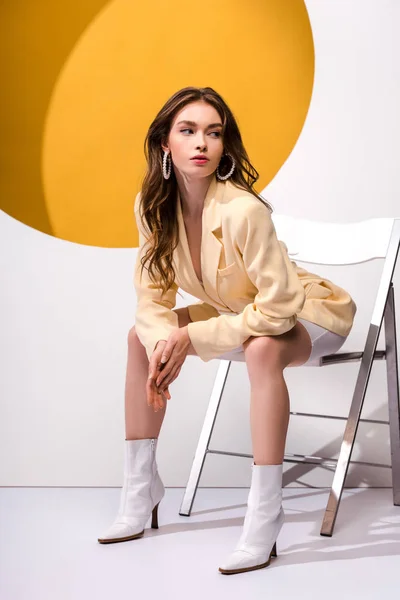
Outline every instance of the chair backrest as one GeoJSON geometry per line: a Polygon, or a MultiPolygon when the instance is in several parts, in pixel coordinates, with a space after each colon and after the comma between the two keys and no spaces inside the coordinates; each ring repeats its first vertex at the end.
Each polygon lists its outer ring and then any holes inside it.
{"type": "Polygon", "coordinates": [[[288,255],[296,260],[318,264],[335,265],[355,264],[378,258],[386,258],[396,218],[374,218],[358,222],[342,223],[323,222],[272,213],[272,217],[278,237],[288,246],[288,255]]]}
{"type": "Polygon", "coordinates": [[[287,245],[289,257],[297,261],[310,262],[315,264],[346,265],[359,263],[378,258],[385,258],[371,320],[372,325],[381,326],[389,290],[391,284],[400,246],[400,218],[378,218],[350,223],[336,223],[315,221],[271,213],[278,237],[287,245]]]}

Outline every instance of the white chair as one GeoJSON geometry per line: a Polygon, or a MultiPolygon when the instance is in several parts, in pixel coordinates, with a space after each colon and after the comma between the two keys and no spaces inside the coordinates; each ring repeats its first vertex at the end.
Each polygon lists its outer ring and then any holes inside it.
{"type": "MultiPolygon", "coordinates": [[[[332,536],[343,489],[350,461],[359,422],[379,423],[388,424],[390,437],[393,497],[394,505],[400,506],[400,433],[399,392],[394,293],[392,281],[400,245],[400,219],[379,218],[353,223],[338,223],[320,222],[286,216],[272,213],[278,237],[286,243],[290,257],[297,261],[326,265],[349,265],[380,258],[385,259],[364,349],[358,352],[339,353],[323,356],[320,360],[321,367],[333,364],[361,361],[348,418],[310,413],[290,413],[298,415],[347,420],[338,460],[298,454],[284,456],[284,462],[307,463],[335,468],[332,485],[320,532],[324,536],[332,536]],[[379,421],[360,418],[373,361],[386,359],[389,417],[389,421],[379,421]],[[375,350],[383,320],[385,328],[385,351],[375,350]]],[[[226,452],[210,449],[209,445],[226,381],[232,361],[244,361],[244,353],[235,353],[220,362],[180,510],[178,514],[189,517],[207,454],[220,454],[253,458],[248,454],[226,452]]]]}

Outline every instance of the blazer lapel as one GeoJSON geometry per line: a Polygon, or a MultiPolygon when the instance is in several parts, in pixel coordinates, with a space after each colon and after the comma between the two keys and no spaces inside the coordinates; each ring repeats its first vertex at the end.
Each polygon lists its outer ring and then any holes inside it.
{"type": "Polygon", "coordinates": [[[177,216],[179,231],[179,242],[175,252],[175,262],[178,278],[182,285],[186,284],[188,292],[200,298],[208,297],[221,304],[216,290],[217,278],[217,272],[223,247],[220,233],[221,229],[221,202],[225,188],[225,183],[217,181],[215,174],[210,183],[204,202],[202,218],[201,266],[204,289],[201,285],[194,269],[190,254],[182,212],[179,190],[177,196],[177,216]]]}

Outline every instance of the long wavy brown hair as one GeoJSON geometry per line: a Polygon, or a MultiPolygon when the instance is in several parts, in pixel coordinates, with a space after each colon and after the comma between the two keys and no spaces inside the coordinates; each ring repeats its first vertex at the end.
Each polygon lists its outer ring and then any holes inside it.
{"type": "MultiPolygon", "coordinates": [[[[170,97],[158,113],[150,126],[144,142],[144,151],[148,167],[141,185],[140,206],[139,216],[150,233],[149,248],[141,260],[141,274],[146,263],[150,278],[154,284],[160,286],[163,294],[171,287],[175,279],[173,264],[173,253],[179,241],[178,236],[177,207],[177,182],[173,167],[169,179],[165,179],[162,172],[163,158],[162,144],[166,144],[175,117],[187,104],[198,101],[207,102],[216,109],[222,121],[222,135],[224,153],[230,153],[234,158],[236,165],[230,180],[239,188],[251,193],[265,204],[272,211],[272,206],[261,197],[253,188],[254,184],[259,178],[259,174],[251,164],[243,144],[241,135],[233,113],[220,95],[212,87],[185,87],[170,97]]],[[[218,168],[221,177],[228,173],[232,164],[229,157],[222,156],[218,168]]]]}

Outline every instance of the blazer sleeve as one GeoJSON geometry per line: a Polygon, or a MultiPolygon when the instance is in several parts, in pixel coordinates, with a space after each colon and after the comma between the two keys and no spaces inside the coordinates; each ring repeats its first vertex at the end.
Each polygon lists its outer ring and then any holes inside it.
{"type": "Polygon", "coordinates": [[[305,302],[305,291],[289,258],[284,245],[278,240],[269,208],[258,200],[253,201],[246,197],[235,203],[227,218],[227,232],[233,238],[232,242],[240,251],[248,276],[258,291],[252,302],[245,306],[244,310],[236,315],[220,315],[203,322],[188,323],[188,333],[194,348],[201,359],[207,361],[238,347],[251,336],[281,335],[294,327],[305,302]]]}
{"type": "Polygon", "coordinates": [[[135,329],[140,341],[144,346],[149,360],[158,341],[168,339],[169,335],[179,327],[177,314],[172,310],[176,303],[176,294],[178,287],[175,282],[162,298],[161,291],[161,286],[153,283],[148,274],[148,270],[145,266],[141,277],[141,259],[147,251],[146,247],[149,236],[141,220],[139,212],[140,191],[135,198],[134,210],[136,222],[139,233],[139,248],[135,266],[134,283],[137,299],[137,305],[135,319],[135,329]]]}

